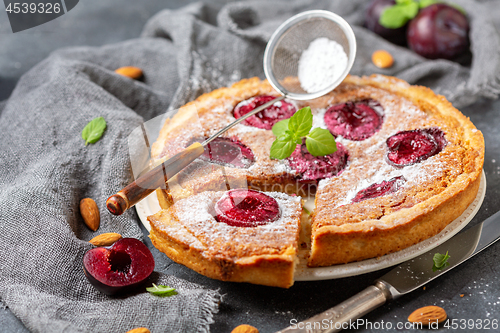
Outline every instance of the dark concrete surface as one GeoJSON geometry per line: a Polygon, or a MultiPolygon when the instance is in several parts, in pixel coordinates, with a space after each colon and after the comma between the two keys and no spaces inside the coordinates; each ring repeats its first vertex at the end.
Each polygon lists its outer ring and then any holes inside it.
{"type": "MultiPolygon", "coordinates": [[[[83,0],[71,12],[41,26],[14,34],[10,30],[5,12],[0,9],[0,100],[7,98],[21,75],[57,48],[76,45],[101,45],[138,37],[146,20],[161,9],[179,7],[193,1],[170,0],[166,1],[156,0],[83,0]]],[[[157,261],[156,267],[160,270],[220,291],[224,297],[211,332],[230,332],[235,326],[245,323],[255,326],[262,332],[273,332],[289,325],[292,319],[303,320],[329,308],[346,299],[370,285],[375,279],[383,275],[388,269],[358,276],[334,280],[311,282],[298,282],[288,290],[245,284],[225,283],[205,278],[180,265],[173,263],[149,244],[157,261]]],[[[484,325],[486,319],[500,321],[500,242],[423,288],[383,306],[364,317],[375,326],[371,329],[365,325],[359,327],[359,332],[416,332],[417,330],[396,329],[397,322],[405,323],[408,316],[413,310],[425,305],[437,305],[446,309],[449,318],[459,320],[474,319],[476,324],[457,331],[470,332],[484,332],[478,325],[480,319],[484,325]],[[375,329],[383,323],[391,323],[393,329],[375,329]]],[[[477,224],[500,209],[500,122],[500,101],[490,101],[484,100],[462,110],[484,134],[486,143],[485,170],[487,181],[487,190],[483,205],[469,226],[477,224]]],[[[0,305],[0,332],[27,332],[23,325],[11,312],[0,305]]],[[[439,331],[455,331],[441,327],[439,331]]],[[[222,5],[228,1],[217,1],[222,5]]],[[[490,328],[490,332],[500,331],[490,328]]]]}

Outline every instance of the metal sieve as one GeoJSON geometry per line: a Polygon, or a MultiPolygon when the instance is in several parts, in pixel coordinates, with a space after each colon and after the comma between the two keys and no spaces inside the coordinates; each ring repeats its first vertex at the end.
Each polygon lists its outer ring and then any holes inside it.
{"type": "Polygon", "coordinates": [[[225,127],[200,144],[196,142],[146,173],[117,193],[108,198],[107,207],[110,212],[116,215],[120,215],[170,179],[197,158],[203,154],[205,146],[231,128],[243,121],[286,97],[297,100],[307,100],[322,96],[330,92],[342,82],[349,72],[353,64],[356,52],[356,42],[354,34],[348,23],[341,17],[331,12],[320,10],[313,10],[300,13],[285,21],[272,35],[265,49],[263,64],[266,77],[270,83],[281,95],[246,114],[225,127]],[[300,59],[302,54],[314,40],[322,37],[334,41],[341,45],[347,56],[347,65],[340,76],[332,77],[332,82],[325,88],[318,91],[310,92],[304,91],[297,79],[300,59]]]}
{"type": "Polygon", "coordinates": [[[304,12],[294,16],[286,21],[275,31],[267,45],[264,55],[263,65],[266,77],[272,86],[281,94],[291,99],[304,100],[316,98],[327,94],[340,84],[348,74],[354,62],[356,51],[356,43],[355,36],[351,27],[343,18],[331,12],[322,10],[314,10],[304,12]],[[299,60],[302,54],[315,39],[324,37],[341,45],[348,58],[347,66],[339,77],[333,78],[331,83],[324,89],[313,92],[307,92],[303,90],[296,80],[291,83],[287,82],[286,77],[298,77],[299,60]]]}
{"type": "Polygon", "coordinates": [[[216,133],[202,143],[203,147],[234,126],[286,97],[297,100],[309,100],[325,95],[334,89],[345,79],[353,65],[356,53],[356,41],[354,33],[349,24],[340,16],[331,12],[322,10],[311,10],[295,15],[280,25],[270,38],[265,50],[263,64],[265,75],[270,84],[282,95],[264,104],[239,118],[216,133]],[[339,77],[332,77],[332,81],[326,88],[313,92],[305,92],[297,79],[300,58],[302,54],[314,40],[322,37],[334,41],[341,45],[348,58],[347,66],[339,77]]]}

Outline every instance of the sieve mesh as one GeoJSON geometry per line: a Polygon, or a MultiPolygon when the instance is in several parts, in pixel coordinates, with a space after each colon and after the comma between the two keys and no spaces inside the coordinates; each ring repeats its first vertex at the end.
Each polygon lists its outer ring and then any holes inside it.
{"type": "Polygon", "coordinates": [[[353,63],[356,49],[355,37],[348,23],[339,16],[330,12],[318,10],[301,13],[293,17],[281,25],[271,38],[267,46],[264,58],[264,68],[267,78],[274,88],[284,95],[293,99],[302,100],[315,98],[323,95],[334,89],[347,75],[353,63]],[[322,36],[340,44],[348,57],[348,65],[341,77],[332,79],[331,85],[327,88],[316,92],[307,92],[302,89],[298,81],[287,79],[297,77],[299,62],[302,52],[308,48],[311,42],[322,36]]]}

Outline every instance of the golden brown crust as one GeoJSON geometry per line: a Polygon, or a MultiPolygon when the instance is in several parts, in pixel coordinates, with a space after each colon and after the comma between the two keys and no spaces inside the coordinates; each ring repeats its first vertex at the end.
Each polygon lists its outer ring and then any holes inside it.
{"type": "MultiPolygon", "coordinates": [[[[348,76],[340,86],[326,96],[310,101],[296,102],[298,108],[310,105],[316,118],[321,118],[328,106],[347,101],[369,98],[377,100],[385,110],[383,127],[372,138],[359,142],[337,138],[349,151],[349,162],[343,173],[319,183],[311,225],[311,252],[308,265],[314,267],[350,262],[376,257],[405,248],[435,235],[461,214],[477,195],[484,157],[484,140],[482,135],[466,117],[457,110],[442,96],[436,95],[428,88],[410,85],[400,79],[379,75],[367,77],[348,76]],[[395,168],[385,162],[385,139],[400,131],[438,126],[445,134],[447,145],[440,153],[414,166],[395,168]],[[356,192],[367,186],[403,174],[408,183],[395,193],[355,203],[351,201],[356,192]]],[[[225,167],[198,161],[178,175],[167,190],[157,190],[161,208],[170,208],[176,202],[206,191],[224,191],[227,183],[240,184],[246,182],[249,188],[260,190],[307,194],[303,187],[312,185],[297,182],[286,161],[278,161],[269,159],[269,148],[276,137],[269,131],[238,125],[225,135],[237,138],[252,150],[256,158],[254,165],[248,169],[225,167]]],[[[243,80],[229,88],[223,88],[204,95],[182,108],[164,127],[157,142],[153,146],[153,157],[172,156],[187,145],[188,141],[200,133],[207,137],[234,119],[231,112],[236,104],[251,97],[262,94],[277,95],[266,81],[254,78],[243,80]],[[193,121],[194,110],[200,121],[193,121]]],[[[173,259],[207,276],[230,281],[255,281],[268,285],[277,285],[280,277],[271,273],[277,266],[288,279],[290,270],[284,269],[291,260],[287,258],[262,259],[261,254],[256,252],[251,255],[240,253],[235,256],[251,263],[245,266],[234,265],[235,260],[227,257],[221,262],[215,255],[211,257],[171,237],[170,233],[161,232],[156,226],[164,217],[151,218],[153,243],[173,259]]],[[[251,248],[259,248],[256,242],[251,248]]]]}

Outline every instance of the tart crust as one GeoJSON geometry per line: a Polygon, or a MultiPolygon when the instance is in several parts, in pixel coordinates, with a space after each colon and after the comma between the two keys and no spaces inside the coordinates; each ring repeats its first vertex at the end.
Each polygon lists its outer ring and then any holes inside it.
{"type": "MultiPolygon", "coordinates": [[[[244,281],[286,287],[290,285],[290,270],[282,268],[292,261],[289,257],[246,256],[230,261],[206,257],[206,252],[195,249],[184,241],[175,238],[160,228],[161,223],[182,230],[183,221],[175,213],[175,203],[208,191],[220,191],[244,185],[256,190],[295,193],[306,196],[308,192],[316,192],[315,209],[311,217],[311,245],[308,265],[312,267],[333,265],[377,257],[403,249],[435,235],[461,214],[477,195],[484,158],[484,140],[481,132],[443,97],[435,94],[428,88],[411,85],[396,78],[379,75],[367,77],[348,76],[340,86],[326,96],[310,101],[294,102],[298,108],[310,106],[315,117],[314,126],[326,128],[322,118],[327,108],[334,104],[370,98],[380,103],[384,109],[384,121],[380,130],[368,139],[356,142],[336,137],[349,151],[349,161],[346,169],[336,176],[318,182],[301,182],[286,160],[278,161],[269,159],[270,147],[275,138],[271,131],[238,124],[223,136],[230,138],[236,138],[252,150],[255,157],[253,165],[247,169],[218,165],[198,160],[171,180],[166,188],[156,190],[160,205],[165,210],[149,218],[152,226],[151,237],[154,245],[174,260],[212,278],[231,281],[244,281]],[[384,159],[387,151],[384,140],[400,131],[436,127],[444,132],[447,145],[438,154],[414,165],[399,168],[388,164],[384,159]],[[401,175],[408,181],[396,192],[355,203],[351,201],[355,194],[369,185],[401,175]],[[241,259],[246,265],[233,265],[241,259]],[[284,275],[287,283],[279,285],[284,275]]],[[[278,95],[267,82],[253,78],[243,80],[228,88],[222,88],[203,95],[180,109],[176,115],[165,123],[158,139],[152,147],[152,157],[157,160],[173,155],[183,149],[196,137],[207,137],[234,120],[231,112],[238,103],[256,95],[278,95]]],[[[258,242],[249,241],[252,247],[259,248],[258,242]]]]}

